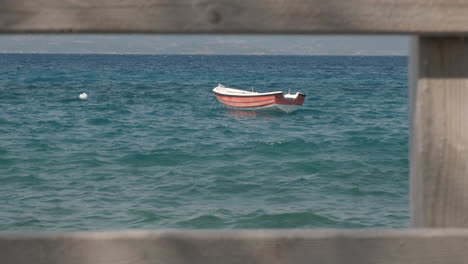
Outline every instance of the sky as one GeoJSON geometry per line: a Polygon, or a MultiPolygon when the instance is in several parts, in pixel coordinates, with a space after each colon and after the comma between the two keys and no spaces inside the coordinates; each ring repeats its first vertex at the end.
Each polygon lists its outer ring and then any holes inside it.
{"type": "Polygon", "coordinates": [[[137,35],[29,35],[0,35],[0,53],[82,53],[127,54],[234,54],[257,55],[404,55],[408,55],[408,37],[400,36],[341,36],[319,35],[137,35]]]}

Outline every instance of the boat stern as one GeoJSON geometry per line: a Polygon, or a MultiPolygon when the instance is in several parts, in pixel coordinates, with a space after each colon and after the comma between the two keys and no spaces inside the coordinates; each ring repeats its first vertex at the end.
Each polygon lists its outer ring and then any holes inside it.
{"type": "Polygon", "coordinates": [[[295,105],[300,106],[304,103],[305,99],[305,94],[298,92],[295,94],[283,94],[276,96],[275,100],[276,104],[283,105],[295,105]]]}

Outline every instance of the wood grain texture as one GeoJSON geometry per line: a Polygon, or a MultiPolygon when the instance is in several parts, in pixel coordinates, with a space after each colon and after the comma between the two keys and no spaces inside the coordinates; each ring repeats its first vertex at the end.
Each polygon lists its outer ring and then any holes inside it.
{"type": "Polygon", "coordinates": [[[468,227],[468,41],[463,38],[455,38],[415,37],[412,50],[411,67],[411,103],[412,107],[410,168],[412,220],[414,227],[468,227]]]}
{"type": "Polygon", "coordinates": [[[266,230],[232,231],[144,231],[63,233],[27,234],[10,234],[0,233],[0,263],[31,264],[48,264],[52,263],[69,264],[131,263],[136,264],[162,263],[169,264],[219,264],[246,264],[250,263],[263,264],[308,264],[312,263],[329,264],[384,264],[407,263],[416,264],[465,263],[468,258],[468,229],[449,230],[427,230],[348,231],[326,230],[296,230],[270,231],[266,230]]]}
{"type": "Polygon", "coordinates": [[[312,33],[357,34],[468,34],[468,1],[461,0],[295,0],[126,0],[1,0],[0,5],[0,33],[17,33],[32,32],[39,33],[52,32],[115,33],[312,33]]]}

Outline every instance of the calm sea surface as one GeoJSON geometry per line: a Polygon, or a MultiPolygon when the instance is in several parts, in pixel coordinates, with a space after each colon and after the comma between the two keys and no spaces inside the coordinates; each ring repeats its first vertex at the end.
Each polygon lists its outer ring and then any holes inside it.
{"type": "Polygon", "coordinates": [[[407,57],[286,56],[62,55],[2,54],[0,61],[0,230],[68,230],[182,228],[340,228],[407,227],[409,222],[408,203],[408,182],[407,57]],[[237,88],[254,89],[261,92],[280,90],[301,91],[307,95],[304,108],[292,114],[285,114],[230,111],[215,100],[211,91],[218,83],[237,88]],[[78,100],[78,94],[88,92],[89,100],[78,100]]]}

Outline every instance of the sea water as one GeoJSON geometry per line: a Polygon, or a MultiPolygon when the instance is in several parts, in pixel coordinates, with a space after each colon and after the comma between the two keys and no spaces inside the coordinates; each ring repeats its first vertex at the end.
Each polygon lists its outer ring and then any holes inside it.
{"type": "Polygon", "coordinates": [[[407,57],[322,56],[115,55],[2,54],[0,61],[0,230],[90,230],[113,229],[204,228],[226,229],[241,228],[343,228],[408,227],[408,153],[407,57]],[[301,92],[307,95],[303,109],[291,114],[235,111],[227,109],[215,99],[212,90],[219,83],[231,87],[262,92],[281,91],[301,92]],[[79,100],[80,93],[87,93],[87,99],[79,100]]]}

